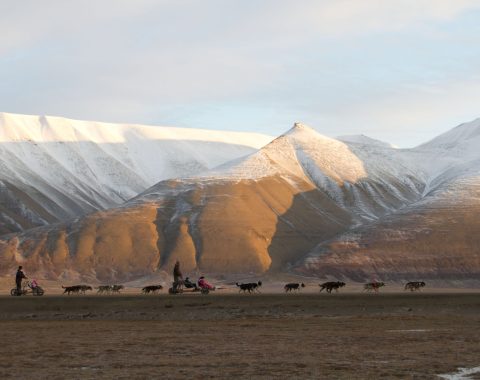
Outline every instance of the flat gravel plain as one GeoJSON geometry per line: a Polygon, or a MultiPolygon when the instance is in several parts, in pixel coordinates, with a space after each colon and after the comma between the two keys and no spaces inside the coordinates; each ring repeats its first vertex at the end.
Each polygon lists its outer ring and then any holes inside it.
{"type": "Polygon", "coordinates": [[[344,379],[433,379],[439,374],[452,373],[459,367],[473,368],[480,365],[480,294],[472,293],[434,293],[335,294],[255,294],[202,295],[197,294],[142,296],[127,295],[111,296],[88,296],[0,297],[0,379],[136,379],[175,378],[344,379]]]}

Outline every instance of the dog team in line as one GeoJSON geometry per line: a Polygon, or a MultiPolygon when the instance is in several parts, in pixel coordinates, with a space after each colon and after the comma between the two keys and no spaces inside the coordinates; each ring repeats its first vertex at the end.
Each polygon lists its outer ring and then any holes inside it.
{"type": "MultiPolygon", "coordinates": [[[[202,275],[197,282],[193,282],[187,277],[183,279],[179,261],[176,261],[173,271],[173,276],[174,280],[168,293],[173,294],[183,293],[186,289],[193,292],[198,291],[203,294],[207,294],[217,288],[208,282],[202,275]]],[[[242,283],[235,283],[240,292],[252,294],[255,293],[260,293],[260,288],[263,282],[259,281],[258,282],[242,283]]],[[[85,295],[87,291],[93,291],[93,286],[83,284],[82,285],[62,286],[64,290],[63,294],[81,294],[85,295]]],[[[124,285],[113,284],[115,285],[101,285],[97,287],[97,294],[103,295],[118,294],[124,289],[124,285]]],[[[345,282],[339,281],[330,281],[319,284],[320,292],[324,290],[328,293],[332,293],[332,291],[338,292],[340,288],[346,286],[345,282]]],[[[377,293],[381,287],[385,286],[384,282],[375,281],[364,284],[364,291],[377,293]]],[[[283,286],[286,293],[297,292],[306,287],[304,283],[288,283],[283,286]]],[[[404,290],[417,291],[426,286],[424,281],[416,281],[414,282],[409,282],[405,285],[404,290]]],[[[149,285],[142,288],[142,294],[156,294],[163,289],[162,285],[157,284],[155,285],[149,285]]],[[[16,288],[18,294],[18,290],[22,285],[22,280],[27,278],[23,272],[21,265],[16,272],[16,288]]]]}
{"type": "MultiPolygon", "coordinates": [[[[250,294],[259,293],[263,282],[259,281],[258,282],[242,283],[238,283],[234,284],[239,288],[239,292],[247,293],[250,294]]],[[[337,281],[330,281],[318,285],[321,293],[324,289],[328,293],[337,292],[346,285],[345,282],[337,281]]],[[[94,289],[97,289],[97,294],[103,295],[116,294],[120,294],[120,291],[125,287],[122,285],[102,285],[94,289]]],[[[86,294],[87,291],[93,291],[93,287],[88,285],[74,285],[74,286],[61,287],[65,290],[63,294],[86,294]]],[[[307,286],[303,283],[286,283],[283,288],[286,293],[298,292],[307,286]]],[[[379,292],[379,289],[385,286],[385,282],[372,282],[364,284],[364,291],[371,292],[379,292]]],[[[145,295],[152,294],[158,294],[164,287],[161,285],[149,285],[142,288],[141,293],[145,295]]],[[[417,291],[426,286],[426,283],[422,281],[407,282],[404,287],[404,290],[417,291]]],[[[171,295],[172,291],[168,291],[171,295]]]]}

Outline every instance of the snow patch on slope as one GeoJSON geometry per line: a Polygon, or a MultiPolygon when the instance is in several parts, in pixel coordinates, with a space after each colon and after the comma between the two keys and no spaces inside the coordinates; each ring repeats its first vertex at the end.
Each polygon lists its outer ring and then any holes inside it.
{"type": "MultiPolygon", "coordinates": [[[[402,159],[400,151],[382,144],[347,143],[327,137],[300,123],[296,123],[291,129],[258,151],[246,157],[233,160],[214,169],[189,178],[178,180],[185,185],[202,186],[212,182],[251,180],[258,180],[269,177],[278,177],[282,178],[301,191],[305,191],[305,183],[323,192],[340,207],[362,220],[374,220],[380,216],[404,206],[419,198],[423,189],[422,174],[408,168],[408,160],[402,159]]],[[[140,198],[149,199],[161,196],[161,192],[168,191],[168,187],[160,184],[144,192],[140,198]]]]}
{"type": "Polygon", "coordinates": [[[367,145],[374,145],[387,148],[397,148],[393,145],[376,139],[374,139],[362,134],[363,135],[346,135],[337,137],[337,139],[346,143],[351,143],[367,145]]]}
{"type": "Polygon", "coordinates": [[[271,136],[254,133],[231,132],[105,123],[71,120],[58,117],[19,115],[0,113],[0,179],[27,193],[46,210],[61,219],[78,215],[82,213],[115,206],[136,195],[159,181],[174,177],[188,176],[209,169],[227,161],[249,154],[271,141],[271,136]]]}
{"type": "Polygon", "coordinates": [[[279,174],[303,178],[311,176],[310,180],[322,183],[326,174],[332,181],[339,183],[346,181],[356,181],[366,175],[362,162],[349,150],[348,146],[341,142],[322,135],[307,126],[296,123],[292,129],[274,140],[260,150],[243,159],[239,159],[228,163],[217,168],[205,176],[236,178],[234,179],[256,179],[279,174]],[[316,170],[321,168],[322,174],[316,170]]]}

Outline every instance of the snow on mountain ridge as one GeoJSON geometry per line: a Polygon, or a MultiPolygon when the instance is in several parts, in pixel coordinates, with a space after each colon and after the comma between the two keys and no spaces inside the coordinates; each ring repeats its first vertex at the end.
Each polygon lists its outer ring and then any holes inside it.
{"type": "Polygon", "coordinates": [[[322,167],[325,173],[337,182],[350,181],[355,181],[366,175],[361,163],[356,156],[352,154],[345,143],[320,134],[315,130],[303,124],[295,123],[293,127],[256,152],[247,157],[238,159],[220,166],[204,175],[208,177],[226,177],[238,179],[256,179],[281,173],[302,178],[306,175],[305,168],[315,166],[322,167]]]}
{"type": "Polygon", "coordinates": [[[252,132],[221,131],[213,130],[145,125],[75,120],[62,117],[25,115],[0,112],[0,142],[30,141],[41,142],[72,142],[87,141],[97,143],[123,143],[132,135],[146,139],[175,140],[181,140],[215,142],[225,142],[259,148],[269,142],[274,137],[263,134],[252,132]]]}
{"type": "Polygon", "coordinates": [[[346,143],[366,144],[367,145],[376,145],[384,147],[392,148],[396,148],[396,146],[386,142],[372,138],[362,134],[358,135],[348,135],[338,136],[337,139],[346,143]]]}
{"type": "Polygon", "coordinates": [[[426,143],[410,150],[411,166],[415,166],[424,172],[427,185],[425,189],[425,195],[432,192],[451,182],[467,177],[476,176],[480,174],[480,167],[478,164],[480,161],[480,118],[470,122],[464,123],[440,135],[426,143]]]}
{"type": "Polygon", "coordinates": [[[297,268],[305,275],[321,276],[326,273],[355,273],[356,279],[378,278],[385,281],[402,280],[413,277],[425,279],[434,278],[445,280],[478,279],[478,241],[480,192],[480,118],[471,122],[460,125],[422,145],[413,149],[398,149],[398,158],[403,159],[408,169],[416,171],[425,185],[420,198],[408,203],[400,209],[377,219],[372,223],[360,224],[329,241],[323,241],[305,257],[300,260],[297,268]]]}
{"type": "Polygon", "coordinates": [[[23,211],[35,204],[36,212],[45,214],[42,219],[54,221],[96,210],[115,206],[138,194],[150,186],[164,179],[191,175],[253,152],[270,141],[272,137],[255,133],[228,132],[134,125],[102,123],[72,120],[56,117],[17,115],[2,113],[0,117],[0,180],[6,188],[0,197],[5,197],[4,203],[9,209],[0,209],[0,214],[11,219],[20,214],[32,222],[40,219],[31,217],[31,212],[23,211]],[[23,200],[16,199],[21,195],[23,200]]]}
{"type": "MultiPolygon", "coordinates": [[[[341,208],[352,211],[361,218],[374,218],[419,198],[423,189],[423,183],[415,170],[410,170],[400,152],[395,149],[380,145],[349,144],[320,134],[315,130],[298,122],[293,127],[256,152],[249,155],[224,164],[214,169],[191,177],[178,180],[186,186],[196,186],[202,183],[206,185],[211,182],[222,183],[244,181],[260,181],[267,178],[282,178],[295,187],[304,188],[306,183],[312,189],[319,189],[330,197],[341,208]],[[387,192],[389,197],[383,199],[387,192]]],[[[142,193],[139,199],[152,199],[166,196],[170,191],[169,186],[161,183],[142,193]]]]}
{"type": "Polygon", "coordinates": [[[162,181],[121,206],[46,228],[34,229],[0,242],[0,253],[4,258],[4,273],[10,272],[22,260],[35,269],[57,263],[52,273],[62,279],[66,269],[89,277],[93,272],[99,281],[131,278],[170,267],[178,259],[190,269],[222,273],[258,273],[295,268],[320,275],[375,278],[377,274],[396,272],[398,276],[420,273],[430,273],[435,268],[437,277],[443,275],[441,267],[453,268],[473,266],[478,275],[478,261],[472,253],[478,244],[471,239],[477,229],[480,182],[476,173],[480,159],[468,161],[446,149],[396,149],[383,145],[355,141],[344,142],[324,136],[298,122],[294,127],[258,151],[199,174],[162,181]],[[465,241],[465,264],[452,261],[450,250],[465,241]],[[378,239],[377,227],[384,225],[383,237],[390,245],[371,248],[378,239]],[[459,226],[453,245],[449,240],[449,230],[459,226]],[[344,234],[345,239],[324,249],[323,245],[336,240],[344,234]],[[428,240],[412,241],[415,234],[426,235],[428,240]],[[423,249],[430,257],[425,262],[417,253],[423,249]],[[380,256],[380,265],[369,258],[380,256]],[[325,268],[325,257],[333,252],[325,268]],[[471,224],[473,232],[463,232],[471,224]],[[433,232],[437,232],[433,240],[427,237],[433,232]],[[391,252],[397,263],[392,267],[391,252]],[[356,248],[358,255],[350,256],[356,248]],[[445,227],[438,228],[438,221],[445,227]]]}
{"type": "Polygon", "coordinates": [[[417,147],[417,149],[443,149],[452,150],[459,149],[460,147],[464,148],[467,146],[477,145],[480,141],[480,117],[470,122],[463,123],[425,143],[417,147]]]}
{"type": "Polygon", "coordinates": [[[240,179],[251,179],[274,175],[280,171],[284,171],[298,177],[304,177],[314,167],[322,169],[322,176],[327,176],[340,185],[346,182],[354,183],[367,178],[374,178],[378,179],[387,174],[393,176],[401,177],[413,175],[414,171],[407,169],[409,161],[403,158],[404,152],[400,149],[393,148],[385,144],[359,144],[328,137],[303,124],[296,123],[293,127],[256,152],[245,158],[241,158],[223,165],[206,174],[207,177],[222,176],[229,176],[240,179]],[[386,162],[378,162],[379,156],[386,162]]]}

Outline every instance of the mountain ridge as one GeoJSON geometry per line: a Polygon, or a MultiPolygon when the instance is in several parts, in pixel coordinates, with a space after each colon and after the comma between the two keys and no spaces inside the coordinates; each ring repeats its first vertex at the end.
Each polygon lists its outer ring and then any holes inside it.
{"type": "Polygon", "coordinates": [[[469,156],[463,161],[446,149],[397,149],[385,145],[344,142],[321,135],[311,128],[298,124],[256,152],[194,175],[161,181],[119,207],[91,214],[73,221],[10,236],[0,242],[0,273],[8,271],[21,262],[31,271],[39,271],[50,278],[92,278],[98,281],[129,280],[170,268],[178,258],[187,271],[222,274],[237,273],[274,273],[286,271],[327,278],[364,279],[402,279],[410,277],[473,279],[480,271],[480,262],[476,255],[476,242],[463,232],[480,223],[476,214],[480,184],[475,156],[469,156]],[[453,242],[441,234],[446,228],[452,228],[453,242]],[[462,264],[456,267],[451,251],[457,254],[462,264]]]}
{"type": "Polygon", "coordinates": [[[0,196],[3,201],[0,211],[0,219],[5,224],[0,233],[12,232],[74,217],[89,212],[119,205],[160,180],[199,172],[229,160],[252,152],[270,140],[270,136],[253,133],[225,132],[179,128],[103,123],[73,120],[55,117],[20,115],[0,113],[0,180],[3,192],[0,196]],[[43,219],[40,214],[49,217],[43,219]]]}

